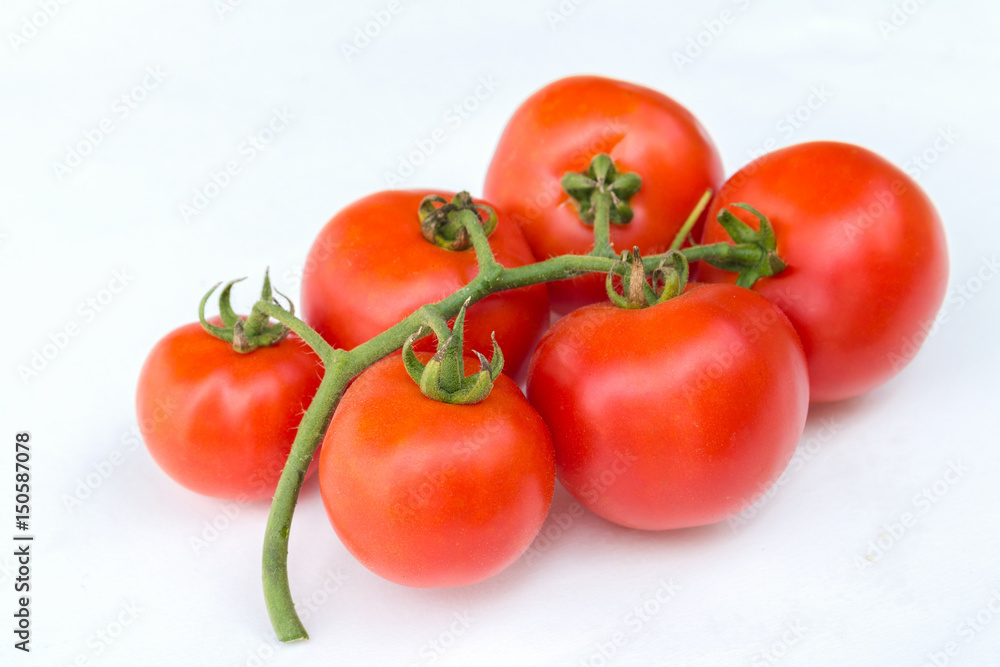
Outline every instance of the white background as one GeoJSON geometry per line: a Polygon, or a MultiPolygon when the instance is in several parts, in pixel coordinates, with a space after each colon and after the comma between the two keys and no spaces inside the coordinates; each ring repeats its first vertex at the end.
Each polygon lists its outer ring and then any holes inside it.
{"type": "MultiPolygon", "coordinates": [[[[955,656],[936,655],[939,664],[998,665],[1000,613],[1000,518],[996,255],[1000,242],[994,198],[999,174],[997,3],[909,1],[891,33],[892,1],[562,2],[508,2],[404,1],[385,27],[349,60],[342,49],[387,2],[330,3],[247,0],[221,15],[212,0],[73,0],[17,49],[10,41],[39,10],[39,0],[4,0],[0,15],[0,261],[4,308],[2,385],[2,544],[11,539],[13,434],[28,428],[34,437],[33,653],[12,650],[12,549],[0,546],[0,661],[5,665],[552,665],[923,665],[953,641],[955,656]],[[275,648],[259,587],[259,552],[267,505],[247,506],[200,552],[190,542],[226,511],[221,503],[175,487],[132,440],[134,385],[144,356],[160,336],[195,317],[197,300],[216,281],[272,270],[277,286],[297,295],[297,274],[312,238],[333,212],[360,196],[386,187],[386,173],[439,125],[447,137],[402,185],[478,190],[505,119],[531,91],[574,72],[605,74],[658,88],[688,106],[712,133],[730,174],[771,137],[778,146],[819,138],[859,142],[903,166],[925,151],[935,161],[918,175],[946,221],[952,264],[947,314],[915,361],[893,381],[860,399],[814,408],[793,470],[746,522],[658,534],[629,531],[584,514],[564,526],[571,499],[558,489],[546,532],[554,537],[492,581],[458,590],[411,590],[382,581],[352,560],[327,524],[315,483],[307,485],[291,538],[291,583],[300,608],[335,574],[343,583],[308,614],[309,642],[275,648]],[[295,118],[199,215],[186,222],[179,209],[283,107],[295,118]],[[53,167],[106,117],[114,129],[78,167],[59,179],[53,167]],[[17,370],[71,322],[80,330],[37,375],[23,380],[17,370]],[[499,84],[457,128],[443,121],[452,106],[474,93],[482,76],[499,84]],[[166,75],[124,119],[118,102],[158,66],[166,75]],[[784,120],[819,86],[830,96],[790,133],[784,120]],[[101,295],[118,271],[127,273],[128,285],[95,315],[80,305],[101,295]],[[662,579],[680,588],[645,621],[629,614],[656,594],[662,579]],[[917,515],[917,524],[893,540],[887,533],[906,511],[917,515]],[[698,35],[706,46],[684,67],[674,60],[698,35]],[[936,483],[941,494],[926,511],[913,498],[936,483]],[[609,661],[600,652],[618,631],[625,640],[609,661]],[[942,482],[953,462],[968,469],[951,484],[942,482]],[[880,538],[890,547],[879,556],[868,543],[880,538]],[[106,480],[94,474],[117,460],[106,480]]],[[[237,288],[236,303],[249,308],[254,290],[237,288]]]]}

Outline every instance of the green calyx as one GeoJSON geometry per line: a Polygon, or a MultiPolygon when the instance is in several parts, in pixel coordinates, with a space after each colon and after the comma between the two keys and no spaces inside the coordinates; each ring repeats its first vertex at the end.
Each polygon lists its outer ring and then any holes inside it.
{"type": "Polygon", "coordinates": [[[595,156],[586,170],[581,173],[568,171],[562,178],[561,183],[563,188],[577,204],[579,218],[588,225],[594,225],[600,214],[602,207],[607,207],[607,215],[610,223],[624,225],[629,223],[634,215],[629,201],[641,188],[643,179],[635,172],[621,173],[609,155],[602,153],[595,156]]]}
{"type": "MultiPolygon", "coordinates": [[[[268,316],[255,308],[250,316],[244,320],[232,310],[230,296],[233,285],[247,278],[242,278],[226,283],[219,295],[219,309],[223,327],[209,323],[205,316],[205,307],[208,300],[221,283],[215,284],[202,299],[199,306],[199,320],[204,330],[215,337],[232,344],[234,350],[240,353],[248,353],[258,348],[277,344],[288,336],[289,329],[281,324],[271,324],[268,316]]],[[[266,270],[261,296],[262,301],[282,305],[273,296],[268,272],[266,270]]],[[[287,300],[289,312],[294,315],[294,305],[290,299],[276,290],[272,290],[287,300]]]]}
{"type": "Polygon", "coordinates": [[[447,250],[462,251],[471,247],[472,242],[463,217],[475,216],[483,228],[487,236],[496,228],[498,220],[495,210],[489,206],[473,202],[471,195],[465,190],[455,195],[450,202],[439,195],[429,195],[421,201],[418,211],[422,235],[427,241],[447,250]]]}
{"type": "Polygon", "coordinates": [[[620,308],[639,309],[656,305],[679,295],[683,292],[689,277],[689,267],[687,259],[680,251],[672,250],[665,254],[648,279],[638,247],[634,247],[631,253],[623,253],[622,258],[613,265],[606,278],[606,290],[610,300],[620,308]],[[621,278],[625,294],[616,292],[613,279],[616,274],[621,278]]]}
{"type": "Polygon", "coordinates": [[[476,351],[481,367],[479,372],[466,377],[464,370],[463,341],[464,318],[469,301],[467,300],[458,313],[450,335],[442,341],[439,335],[437,351],[427,364],[421,362],[413,350],[413,344],[423,333],[422,327],[408,338],[403,347],[403,361],[408,374],[418,385],[424,395],[431,399],[450,404],[474,404],[486,399],[493,387],[494,381],[502,371],[504,359],[501,351],[493,335],[492,361],[488,361],[484,355],[476,351]]]}
{"type": "Polygon", "coordinates": [[[776,249],[776,237],[772,226],[767,217],[748,204],[736,203],[731,206],[739,207],[753,214],[759,222],[759,229],[755,230],[735,216],[732,212],[725,208],[719,211],[717,219],[735,243],[740,245],[745,244],[758,246],[761,250],[758,260],[749,266],[735,259],[724,259],[707,257],[703,260],[718,268],[739,273],[736,284],[750,288],[757,279],[777,274],[786,268],[786,264],[778,255],[776,249]]]}

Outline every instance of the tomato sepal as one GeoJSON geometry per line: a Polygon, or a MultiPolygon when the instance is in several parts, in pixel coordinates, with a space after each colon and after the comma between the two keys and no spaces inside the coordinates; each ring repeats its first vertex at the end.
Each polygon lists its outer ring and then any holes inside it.
{"type": "Polygon", "coordinates": [[[480,402],[487,398],[493,387],[493,383],[503,370],[504,359],[494,334],[492,338],[493,348],[491,361],[478,351],[473,351],[480,363],[480,371],[470,376],[465,375],[462,337],[465,313],[470,302],[468,299],[460,310],[449,335],[442,339],[442,334],[436,333],[439,338],[436,352],[426,364],[419,360],[413,348],[413,343],[423,335],[423,326],[406,339],[402,350],[403,362],[408,374],[419,387],[423,395],[433,400],[449,404],[468,405],[480,402]]]}
{"type": "Polygon", "coordinates": [[[461,191],[454,196],[450,202],[440,195],[434,194],[429,195],[420,202],[418,209],[418,218],[420,222],[422,236],[430,243],[447,250],[460,251],[469,249],[473,244],[473,240],[464,217],[472,214],[481,225],[484,233],[487,237],[494,231],[498,223],[498,215],[492,207],[484,204],[476,204],[468,191],[461,191]]]}
{"type": "Polygon", "coordinates": [[[568,172],[562,177],[561,184],[564,190],[574,201],[577,206],[579,218],[584,223],[593,227],[598,213],[599,196],[610,196],[609,222],[623,226],[630,222],[634,214],[630,205],[630,200],[642,187],[642,178],[635,172],[622,173],[611,157],[603,152],[593,157],[585,172],[568,172]]]}
{"type": "Polygon", "coordinates": [[[686,286],[690,272],[688,261],[682,253],[676,250],[668,251],[648,276],[638,247],[633,247],[631,253],[623,252],[621,259],[615,263],[607,274],[605,286],[609,298],[618,308],[633,309],[641,309],[656,305],[680,295],[686,286]],[[623,288],[627,287],[624,294],[619,294],[615,287],[613,278],[617,275],[621,278],[623,288]]]}
{"type": "MultiPolygon", "coordinates": [[[[255,307],[250,316],[244,319],[235,312],[231,305],[231,290],[235,284],[246,279],[245,277],[227,282],[219,294],[219,312],[223,327],[210,323],[205,316],[205,307],[210,297],[222,283],[217,283],[204,296],[199,304],[199,321],[203,329],[212,336],[232,344],[234,351],[241,353],[249,353],[256,349],[277,344],[286,338],[290,329],[282,324],[270,324],[270,317],[255,307]]],[[[281,306],[279,301],[272,295],[275,291],[287,301],[289,314],[294,315],[294,304],[288,297],[273,289],[270,283],[268,270],[266,271],[261,294],[261,301],[281,306]]]]}
{"type": "Polygon", "coordinates": [[[750,288],[757,279],[774,275],[781,272],[787,266],[777,253],[777,241],[772,225],[766,216],[749,204],[743,203],[732,204],[749,212],[756,217],[759,223],[759,229],[755,230],[727,209],[720,210],[717,217],[718,222],[737,245],[758,246],[761,250],[758,261],[749,266],[737,259],[705,257],[704,261],[717,268],[738,273],[737,285],[750,288]]]}

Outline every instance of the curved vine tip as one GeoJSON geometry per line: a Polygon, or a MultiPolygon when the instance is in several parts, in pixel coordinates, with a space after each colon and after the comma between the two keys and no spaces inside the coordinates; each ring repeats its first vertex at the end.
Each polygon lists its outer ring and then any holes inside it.
{"type": "Polygon", "coordinates": [[[470,214],[476,216],[488,236],[496,228],[498,221],[496,211],[488,205],[475,203],[468,191],[462,191],[455,195],[449,203],[444,197],[435,194],[429,195],[422,200],[418,208],[418,217],[420,221],[422,235],[427,241],[445,249],[459,251],[465,250],[471,247],[472,241],[462,218],[470,214]]]}
{"type": "MultiPolygon", "coordinates": [[[[205,314],[205,307],[209,299],[221,283],[214,285],[202,299],[199,305],[199,320],[203,329],[212,336],[232,344],[234,350],[240,353],[248,353],[258,348],[276,344],[288,337],[289,329],[281,324],[271,324],[268,316],[255,308],[249,317],[245,319],[236,314],[231,305],[231,291],[233,286],[247,278],[240,278],[226,283],[219,295],[219,310],[222,326],[215,325],[207,321],[205,314]]],[[[261,296],[261,301],[282,305],[273,295],[275,291],[287,301],[290,313],[294,314],[294,305],[288,297],[272,289],[269,278],[269,270],[266,270],[261,296]]]]}
{"type": "Polygon", "coordinates": [[[408,373],[427,398],[450,404],[473,404],[484,400],[492,389],[494,381],[502,371],[504,359],[494,335],[493,340],[492,362],[479,352],[474,352],[480,361],[480,371],[467,377],[464,372],[463,335],[465,313],[469,303],[468,299],[458,313],[450,335],[443,340],[438,340],[437,350],[431,359],[425,364],[419,360],[413,349],[413,343],[423,334],[423,326],[408,338],[403,347],[403,362],[408,373]]]}
{"type": "Polygon", "coordinates": [[[657,292],[657,304],[682,294],[689,280],[690,270],[688,260],[681,251],[672,250],[664,255],[659,264],[653,272],[653,284],[655,292],[658,284],[662,285],[657,292]]]}

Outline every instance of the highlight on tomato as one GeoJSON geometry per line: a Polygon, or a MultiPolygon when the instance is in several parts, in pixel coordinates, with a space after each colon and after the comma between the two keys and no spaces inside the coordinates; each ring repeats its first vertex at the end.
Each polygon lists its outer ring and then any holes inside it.
{"type": "MultiPolygon", "coordinates": [[[[869,150],[846,143],[823,141],[794,145],[763,156],[734,174],[714,198],[701,240],[703,244],[731,242],[721,222],[731,216],[757,229],[762,218],[750,209],[732,205],[743,201],[769,220],[777,239],[777,252],[787,266],[781,273],[758,280],[752,288],[782,308],[800,335],[808,361],[812,401],[833,401],[857,396],[882,385],[905,367],[925,340],[944,299],[948,276],[948,258],[943,226],[934,205],[918,184],[899,168],[869,150]]],[[[697,277],[708,282],[733,282],[733,273],[701,262],[697,277]]]]}
{"type": "Polygon", "coordinates": [[[771,486],[788,465],[804,427],[809,401],[808,379],[803,349],[790,322],[776,306],[751,290],[731,285],[696,285],[684,291],[688,266],[681,255],[672,253],[672,265],[659,268],[654,278],[664,286],[658,294],[646,280],[638,252],[633,250],[631,266],[616,265],[628,290],[628,299],[613,292],[611,273],[605,282],[613,303],[592,304],[574,311],[555,323],[542,339],[532,359],[527,384],[528,399],[549,426],[554,440],[558,479],[577,500],[599,516],[624,526],[648,530],[664,530],[712,524],[739,513],[759,492],[771,486]]]}
{"type": "MultiPolygon", "coordinates": [[[[318,356],[297,336],[278,324],[269,324],[266,317],[241,318],[230,308],[230,292],[235,280],[224,287],[220,296],[220,317],[205,319],[203,307],[218,285],[203,298],[199,311],[200,321],[180,327],[161,339],[148,355],[140,373],[136,397],[136,410],[139,423],[155,423],[156,427],[143,432],[144,443],[158,466],[177,483],[200,494],[224,499],[259,500],[270,498],[274,493],[302,415],[320,384],[322,370],[318,356]]],[[[268,301],[272,299],[269,280],[266,276],[261,299],[268,301]]]]}
{"type": "MultiPolygon", "coordinates": [[[[477,215],[488,233],[490,245],[497,261],[507,268],[533,263],[531,251],[519,228],[503,212],[485,201],[440,190],[382,191],[356,201],[337,213],[319,233],[306,259],[302,287],[302,304],[305,321],[325,338],[349,350],[367,341],[423,306],[438,301],[466,285],[478,272],[478,262],[459,216],[477,215]]],[[[508,373],[515,377],[523,373],[533,348],[549,323],[549,305],[545,286],[535,285],[492,295],[469,308],[465,335],[466,351],[490,348],[493,333],[506,354],[508,373]]],[[[420,342],[417,349],[433,349],[428,342],[420,342]]]]}
{"type": "MultiPolygon", "coordinates": [[[[634,84],[598,76],[575,76],[557,80],[530,96],[514,113],[503,132],[489,166],[483,194],[519,224],[537,260],[568,253],[586,254],[593,249],[598,200],[585,189],[563,187],[566,175],[598,182],[604,174],[595,174],[591,166],[596,155],[609,155],[616,175],[632,174],[610,189],[610,241],[615,248],[628,249],[637,246],[646,254],[665,252],[706,189],[715,189],[723,179],[721,159],[708,133],[690,111],[660,92],[634,84]]],[[[587,303],[606,301],[602,275],[595,274],[549,283],[548,288],[553,309],[562,314],[587,303]]]]}
{"type": "Polygon", "coordinates": [[[456,318],[453,335],[440,343],[436,355],[413,352],[416,334],[409,339],[402,355],[389,356],[362,373],[344,393],[323,440],[319,469],[321,494],[329,519],[344,546],[368,569],[390,581],[413,587],[445,587],[472,584],[493,576],[512,563],[527,549],[545,520],[554,490],[555,468],[551,437],[545,424],[511,379],[501,372],[504,358],[494,342],[492,362],[477,354],[481,370],[466,376],[461,335],[465,309],[456,318]]]}

